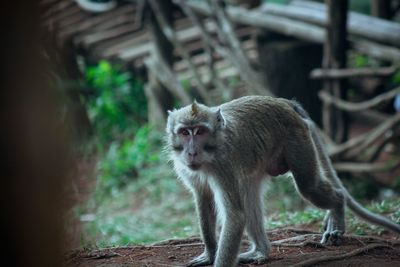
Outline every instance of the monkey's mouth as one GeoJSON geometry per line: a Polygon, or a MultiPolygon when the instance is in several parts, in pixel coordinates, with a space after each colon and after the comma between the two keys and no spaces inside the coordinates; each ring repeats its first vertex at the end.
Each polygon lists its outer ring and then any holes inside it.
{"type": "Polygon", "coordinates": [[[191,163],[187,165],[189,166],[188,167],[192,170],[196,170],[200,169],[201,165],[202,164],[196,163],[191,163]]]}

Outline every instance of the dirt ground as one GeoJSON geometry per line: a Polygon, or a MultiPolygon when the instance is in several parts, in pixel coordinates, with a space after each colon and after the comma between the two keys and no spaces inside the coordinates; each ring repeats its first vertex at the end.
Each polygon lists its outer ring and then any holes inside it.
{"type": "MultiPolygon", "coordinates": [[[[285,228],[267,232],[273,246],[269,258],[265,263],[257,264],[240,264],[239,266],[333,266],[400,266],[400,239],[388,233],[380,237],[352,236],[345,236],[341,246],[323,246],[319,245],[320,234],[312,231],[297,229],[285,228]]],[[[202,252],[203,246],[198,237],[179,240],[168,240],[148,246],[134,246],[114,248],[109,248],[98,250],[81,250],[69,252],[66,258],[67,266],[100,266],[104,267],[141,266],[184,266],[189,260],[202,252]]],[[[247,244],[243,241],[242,250],[246,250],[247,244]]]]}

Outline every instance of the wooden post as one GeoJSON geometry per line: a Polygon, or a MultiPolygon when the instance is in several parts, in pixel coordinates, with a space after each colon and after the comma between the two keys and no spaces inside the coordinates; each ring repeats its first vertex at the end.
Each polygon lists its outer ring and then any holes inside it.
{"type": "MultiPolygon", "coordinates": [[[[326,0],[328,15],[328,26],[326,40],[324,47],[323,67],[326,68],[341,69],[346,67],[346,52],[348,48],[347,35],[347,31],[346,27],[347,23],[347,18],[348,0],[326,0]]],[[[324,105],[323,118],[323,126],[328,135],[335,141],[341,143],[347,139],[348,131],[347,118],[346,114],[326,102],[324,105]]],[[[345,80],[324,81],[323,90],[327,91],[331,94],[342,99],[346,99],[346,92],[347,84],[345,80]]]]}
{"type": "Polygon", "coordinates": [[[371,5],[371,15],[384,19],[389,19],[392,17],[391,4],[391,0],[372,0],[370,1],[371,5]]]}
{"type": "MultiPolygon", "coordinates": [[[[159,129],[163,128],[165,121],[166,111],[172,108],[174,97],[157,79],[152,72],[148,72],[149,82],[146,86],[146,96],[148,99],[148,117],[150,125],[159,129]]],[[[149,26],[154,43],[160,55],[168,65],[172,66],[174,60],[173,53],[174,48],[172,44],[164,34],[153,13],[149,7],[149,14],[147,23],[149,26]]],[[[171,0],[157,0],[161,11],[166,16],[168,23],[172,23],[173,5],[171,0]]]]}
{"type": "Polygon", "coordinates": [[[321,66],[321,60],[323,52],[322,45],[304,41],[282,35],[272,32],[264,32],[258,34],[256,41],[259,58],[260,72],[264,74],[267,78],[265,82],[267,86],[275,96],[299,101],[308,112],[313,121],[321,126],[321,102],[316,92],[322,87],[322,82],[309,79],[309,74],[312,70],[321,66]]]}

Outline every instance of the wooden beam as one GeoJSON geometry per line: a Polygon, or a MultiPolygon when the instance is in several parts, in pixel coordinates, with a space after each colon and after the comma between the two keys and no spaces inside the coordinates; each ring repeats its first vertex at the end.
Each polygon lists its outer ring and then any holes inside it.
{"type": "Polygon", "coordinates": [[[170,24],[167,21],[166,15],[161,12],[162,10],[160,7],[160,1],[153,0],[149,0],[149,4],[151,8],[155,18],[161,30],[165,36],[173,45],[179,51],[181,55],[186,61],[190,69],[193,73],[194,79],[197,85],[197,90],[204,102],[210,104],[212,100],[208,95],[206,86],[202,82],[200,77],[192,61],[189,53],[186,47],[178,38],[176,31],[174,31],[170,24]]]}
{"type": "Polygon", "coordinates": [[[348,162],[338,162],[333,164],[334,169],[338,172],[364,173],[375,173],[390,172],[398,166],[399,166],[400,162],[396,161],[398,162],[382,162],[370,163],[348,162]]]}
{"type": "MultiPolygon", "coordinates": [[[[239,7],[227,6],[226,10],[230,20],[236,23],[257,27],[277,32],[304,40],[319,43],[324,43],[326,31],[323,27],[300,21],[273,15],[267,15],[257,9],[249,10],[239,7]]],[[[376,58],[379,59],[391,61],[391,62],[400,60],[400,49],[393,47],[382,45],[375,42],[361,40],[353,38],[349,38],[352,48],[356,50],[376,58]]],[[[196,12],[208,16],[212,14],[211,10],[204,1],[188,1],[186,4],[196,12]]]]}
{"type": "Polygon", "coordinates": [[[324,102],[333,104],[334,105],[338,108],[349,112],[355,112],[373,108],[381,104],[386,102],[391,99],[400,94],[400,87],[399,87],[387,92],[379,95],[373,98],[363,102],[356,103],[352,103],[333,96],[324,91],[320,91],[319,94],[320,97],[324,102]]]}
{"type": "MultiPolygon", "coordinates": [[[[392,46],[400,47],[400,23],[389,21],[379,18],[369,16],[353,12],[348,12],[348,18],[347,29],[350,36],[362,38],[385,44],[394,45],[392,46]],[[399,34],[393,34],[397,32],[399,34]]],[[[263,5],[260,9],[263,12],[270,15],[279,16],[312,24],[318,26],[327,27],[327,23],[326,6],[323,4],[312,2],[310,5],[304,6],[298,3],[307,3],[310,1],[296,1],[286,6],[269,3],[263,5]],[[312,8],[313,5],[319,8],[312,8]]]]}
{"type": "Polygon", "coordinates": [[[363,68],[341,69],[314,69],[310,74],[310,79],[342,79],[360,77],[388,77],[396,72],[397,68],[393,66],[389,67],[373,68],[363,68]]]}
{"type": "Polygon", "coordinates": [[[90,17],[80,22],[61,29],[60,30],[58,35],[62,38],[64,38],[67,36],[72,36],[79,33],[86,31],[92,31],[96,26],[100,25],[105,22],[117,17],[122,16],[128,13],[134,13],[135,9],[133,5],[126,5],[119,8],[114,11],[102,13],[96,16],[90,17]]]}

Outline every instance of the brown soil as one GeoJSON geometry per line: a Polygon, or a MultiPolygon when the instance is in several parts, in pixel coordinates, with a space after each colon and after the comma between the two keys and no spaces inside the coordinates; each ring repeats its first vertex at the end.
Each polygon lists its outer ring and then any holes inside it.
{"type": "MultiPolygon", "coordinates": [[[[238,266],[291,266],[297,264],[303,266],[400,266],[400,240],[391,235],[387,234],[383,237],[346,236],[343,241],[343,245],[325,247],[318,244],[320,235],[307,230],[291,229],[286,228],[272,231],[267,234],[271,241],[281,240],[297,236],[297,240],[287,240],[283,244],[279,245],[273,242],[273,247],[267,262],[260,264],[241,264],[238,266]],[[333,256],[330,259],[325,258],[333,256]]],[[[68,266],[138,266],[184,266],[189,260],[202,252],[203,246],[198,238],[190,238],[182,240],[169,240],[149,246],[134,246],[114,248],[110,248],[98,250],[81,250],[70,252],[65,259],[68,266]]],[[[242,249],[246,250],[246,245],[243,245],[242,249]]]]}

